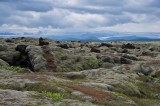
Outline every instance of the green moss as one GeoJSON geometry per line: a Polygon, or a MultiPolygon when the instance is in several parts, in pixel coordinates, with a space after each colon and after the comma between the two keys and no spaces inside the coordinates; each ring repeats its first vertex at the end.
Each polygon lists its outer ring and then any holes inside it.
{"type": "Polygon", "coordinates": [[[63,98],[63,94],[50,92],[46,91],[42,91],[42,95],[43,94],[46,96],[50,98],[55,102],[61,102],[63,98]]]}
{"type": "Polygon", "coordinates": [[[0,84],[0,89],[9,89],[16,90],[20,91],[24,89],[17,83],[15,84],[0,84]]]}
{"type": "Polygon", "coordinates": [[[126,95],[131,96],[141,97],[142,96],[140,91],[139,90],[137,86],[129,82],[125,82],[121,83],[112,85],[113,87],[112,91],[113,89],[113,91],[121,93],[126,95]]]}
{"type": "Polygon", "coordinates": [[[158,103],[160,103],[160,100],[154,99],[150,99],[146,98],[148,99],[143,98],[145,99],[135,97],[131,97],[132,100],[135,101],[136,104],[138,104],[138,106],[149,106],[154,105],[158,103]]]}
{"type": "Polygon", "coordinates": [[[26,69],[20,67],[12,66],[0,66],[0,69],[3,69],[17,72],[22,73],[26,72],[26,69]]]}
{"type": "Polygon", "coordinates": [[[92,57],[87,57],[89,58],[84,58],[82,63],[83,69],[94,69],[98,68],[102,66],[102,61],[94,58],[92,57]]]}
{"type": "Polygon", "coordinates": [[[86,78],[86,75],[82,74],[74,74],[70,75],[67,75],[66,77],[71,80],[82,80],[86,78]]]}
{"type": "Polygon", "coordinates": [[[66,55],[62,56],[59,58],[62,60],[67,60],[68,58],[68,56],[66,55]]]}
{"type": "Polygon", "coordinates": [[[159,83],[149,82],[148,83],[140,82],[141,83],[137,83],[137,85],[139,89],[141,92],[142,94],[143,92],[144,97],[147,98],[156,99],[160,99],[160,89],[159,91],[160,87],[160,84],[159,83]]]}
{"type": "Polygon", "coordinates": [[[35,93],[33,93],[29,95],[31,97],[37,99],[42,99],[43,97],[43,95],[42,95],[37,92],[35,93]]]}
{"type": "Polygon", "coordinates": [[[117,92],[113,92],[112,91],[113,95],[118,96],[120,96],[128,100],[130,100],[129,96],[126,95],[122,93],[117,92]]]}
{"type": "Polygon", "coordinates": [[[143,82],[148,82],[152,79],[150,77],[143,75],[139,77],[136,79],[143,82]]]}
{"type": "Polygon", "coordinates": [[[102,64],[103,69],[104,68],[110,68],[114,67],[114,64],[110,63],[106,63],[108,62],[102,64]]]}
{"type": "Polygon", "coordinates": [[[45,90],[51,92],[55,92],[55,93],[60,91],[56,88],[58,87],[54,85],[56,84],[52,84],[44,83],[46,84],[40,83],[28,83],[30,84],[26,84],[24,90],[30,91],[34,91],[41,92],[45,90]]]}

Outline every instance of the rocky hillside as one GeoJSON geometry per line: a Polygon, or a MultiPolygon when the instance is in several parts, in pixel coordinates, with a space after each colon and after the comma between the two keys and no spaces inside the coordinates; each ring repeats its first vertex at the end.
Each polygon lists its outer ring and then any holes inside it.
{"type": "Polygon", "coordinates": [[[104,43],[88,42],[82,43],[79,41],[64,42],[54,41],[42,38],[38,39],[28,38],[23,37],[19,38],[15,38],[9,39],[0,38],[0,106],[160,106],[160,42],[137,42],[133,43],[125,42],[114,42],[104,43]]]}

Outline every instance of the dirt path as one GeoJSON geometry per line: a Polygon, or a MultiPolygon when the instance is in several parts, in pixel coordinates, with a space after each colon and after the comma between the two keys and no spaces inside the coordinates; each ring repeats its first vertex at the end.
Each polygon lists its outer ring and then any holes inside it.
{"type": "Polygon", "coordinates": [[[53,54],[52,54],[49,46],[42,46],[42,48],[44,52],[44,56],[47,61],[47,67],[48,71],[53,72],[57,71],[56,70],[56,66],[55,63],[54,59],[55,61],[54,56],[53,54]]]}

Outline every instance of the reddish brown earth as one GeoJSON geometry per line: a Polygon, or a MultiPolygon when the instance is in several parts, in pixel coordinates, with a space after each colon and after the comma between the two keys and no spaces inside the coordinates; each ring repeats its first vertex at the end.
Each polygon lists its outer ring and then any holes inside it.
{"type": "Polygon", "coordinates": [[[112,99],[112,97],[110,93],[102,91],[101,89],[101,91],[91,87],[81,85],[75,84],[71,84],[73,85],[68,85],[66,86],[74,90],[77,90],[83,93],[92,97],[97,100],[99,100],[108,99],[108,100],[112,99]]]}
{"type": "Polygon", "coordinates": [[[53,72],[57,71],[56,70],[56,66],[54,61],[55,59],[54,60],[54,55],[52,54],[49,46],[42,46],[42,48],[44,52],[44,56],[47,61],[47,67],[48,71],[53,72]]]}

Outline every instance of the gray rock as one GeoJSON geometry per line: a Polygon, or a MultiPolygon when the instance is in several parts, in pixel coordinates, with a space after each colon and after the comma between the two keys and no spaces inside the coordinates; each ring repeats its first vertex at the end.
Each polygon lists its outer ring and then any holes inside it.
{"type": "Polygon", "coordinates": [[[90,103],[92,102],[87,101],[84,103],[77,100],[68,99],[64,99],[61,104],[60,106],[97,106],[97,105],[90,103]]]}
{"type": "Polygon", "coordinates": [[[160,77],[160,71],[156,71],[158,72],[155,72],[155,76],[158,77],[160,77]]]}
{"type": "Polygon", "coordinates": [[[73,91],[71,94],[75,96],[77,96],[84,100],[90,101],[94,99],[90,96],[86,95],[83,93],[79,91],[73,91]]]}
{"type": "Polygon", "coordinates": [[[132,62],[132,61],[123,57],[121,57],[120,60],[121,63],[124,64],[131,64],[132,62]]]}
{"type": "Polygon", "coordinates": [[[103,62],[115,63],[114,62],[113,58],[109,57],[111,56],[104,56],[102,57],[101,57],[103,62]]]}
{"type": "Polygon", "coordinates": [[[127,54],[128,55],[124,54],[126,55],[121,56],[128,59],[137,61],[138,60],[136,56],[135,55],[131,55],[127,54]]]}
{"type": "Polygon", "coordinates": [[[0,54],[0,58],[7,62],[7,63],[12,64],[14,63],[14,60],[20,56],[20,53],[16,51],[6,51],[8,52],[4,51],[1,51],[0,54]]]}
{"type": "Polygon", "coordinates": [[[27,46],[26,51],[26,53],[28,53],[29,58],[32,65],[34,71],[47,71],[47,64],[46,60],[43,56],[44,54],[40,46],[27,46]]]}
{"type": "Polygon", "coordinates": [[[9,64],[3,60],[1,58],[0,60],[0,66],[9,66],[9,64]]]}
{"type": "Polygon", "coordinates": [[[132,69],[134,72],[141,73],[147,76],[153,74],[155,70],[151,67],[149,66],[144,65],[146,64],[136,64],[132,69]]]}
{"type": "Polygon", "coordinates": [[[0,44],[0,51],[5,51],[8,47],[8,45],[4,44],[0,44]]]}
{"type": "Polygon", "coordinates": [[[22,92],[22,91],[11,90],[7,89],[9,90],[4,90],[0,89],[0,106],[29,106],[27,105],[34,106],[36,105],[41,106],[54,106],[54,104],[49,100],[36,92],[26,91],[22,92]],[[35,98],[35,97],[39,97],[40,98],[35,98]]]}

